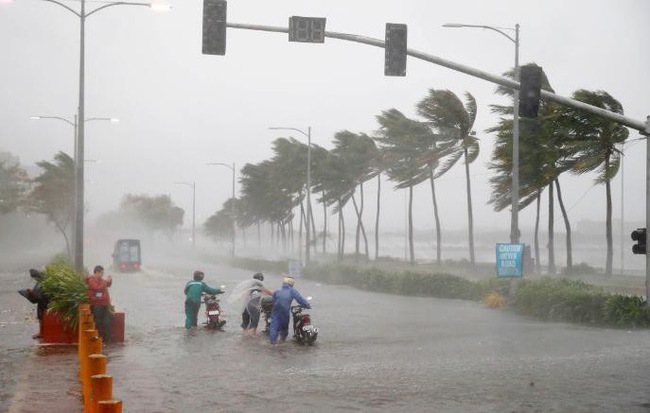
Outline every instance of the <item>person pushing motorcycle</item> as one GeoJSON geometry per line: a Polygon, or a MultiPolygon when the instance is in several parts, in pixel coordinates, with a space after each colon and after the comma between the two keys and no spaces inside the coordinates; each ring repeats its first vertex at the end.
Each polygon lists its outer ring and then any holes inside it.
{"type": "Polygon", "coordinates": [[[311,307],[307,300],[295,289],[293,288],[295,281],[292,277],[284,277],[282,287],[274,292],[272,297],[273,303],[271,318],[270,334],[269,334],[271,345],[277,345],[278,335],[282,341],[285,341],[288,334],[289,323],[290,319],[290,310],[291,304],[294,299],[303,307],[310,309],[311,307]]]}
{"type": "Polygon", "coordinates": [[[204,272],[196,270],[193,275],[193,279],[186,284],[184,291],[186,296],[185,305],[185,313],[186,317],[185,326],[186,329],[197,326],[198,318],[198,314],[200,307],[202,293],[215,294],[222,294],[226,292],[221,289],[211,287],[203,282],[204,276],[204,272]]]}
{"type": "Polygon", "coordinates": [[[244,330],[244,334],[248,336],[255,335],[258,325],[260,317],[262,295],[270,295],[274,294],[263,285],[264,277],[262,273],[254,274],[247,299],[246,306],[242,313],[242,323],[241,325],[244,330]]]}

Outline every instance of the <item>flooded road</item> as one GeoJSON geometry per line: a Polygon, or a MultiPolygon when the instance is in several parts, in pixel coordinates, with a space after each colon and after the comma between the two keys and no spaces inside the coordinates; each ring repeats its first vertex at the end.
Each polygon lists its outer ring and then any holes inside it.
{"type": "MultiPolygon", "coordinates": [[[[284,411],[518,412],[650,412],[650,331],[612,330],[558,323],[545,323],[519,317],[502,310],[489,310],[478,302],[406,297],[366,292],[342,286],[324,285],[301,278],[295,286],[304,296],[313,295],[312,322],[321,330],[314,347],[301,347],[290,341],[272,348],[264,334],[251,338],[241,336],[239,308],[222,299],[228,323],[222,333],[202,329],[184,330],[183,288],[195,268],[205,270],[207,283],[212,286],[224,284],[229,292],[238,283],[254,273],[207,263],[183,263],[172,260],[146,263],[145,271],[128,274],[109,272],[115,280],[110,294],[116,307],[126,312],[126,343],[107,347],[108,373],[114,377],[113,396],[123,400],[125,412],[253,412],[284,411]]],[[[280,286],[281,275],[266,273],[265,285],[273,290],[280,286]]],[[[28,339],[21,339],[12,351],[21,353],[28,339]]],[[[69,368],[62,360],[53,360],[54,365],[69,368]]],[[[32,327],[11,333],[32,333],[32,327]]],[[[6,341],[7,326],[0,340],[6,341]]],[[[201,311],[199,321],[206,320],[201,311]]]]}

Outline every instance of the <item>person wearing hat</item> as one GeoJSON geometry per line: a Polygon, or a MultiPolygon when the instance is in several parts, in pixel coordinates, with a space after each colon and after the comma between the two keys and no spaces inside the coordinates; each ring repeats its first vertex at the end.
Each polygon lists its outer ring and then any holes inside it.
{"type": "Polygon", "coordinates": [[[269,295],[269,296],[273,294],[271,291],[264,287],[263,280],[264,282],[264,277],[262,273],[257,273],[253,275],[253,279],[250,287],[249,288],[249,293],[245,307],[242,313],[242,327],[244,330],[244,334],[250,336],[255,335],[259,323],[262,294],[269,295]]]}
{"type": "Polygon", "coordinates": [[[277,345],[278,336],[284,342],[288,334],[288,330],[290,318],[290,308],[294,298],[301,306],[309,309],[311,306],[293,286],[295,282],[293,278],[289,277],[284,277],[282,287],[273,293],[273,305],[271,314],[270,341],[272,345],[277,345]]]}
{"type": "MultiPolygon", "coordinates": [[[[189,281],[184,288],[184,292],[186,296],[185,305],[185,313],[186,317],[185,326],[186,329],[197,326],[198,320],[198,314],[201,303],[201,296],[203,292],[210,294],[222,294],[225,292],[221,289],[213,288],[203,282],[204,276],[204,272],[196,270],[193,275],[193,280],[189,281]]],[[[221,321],[225,324],[225,321],[221,321]]]]}

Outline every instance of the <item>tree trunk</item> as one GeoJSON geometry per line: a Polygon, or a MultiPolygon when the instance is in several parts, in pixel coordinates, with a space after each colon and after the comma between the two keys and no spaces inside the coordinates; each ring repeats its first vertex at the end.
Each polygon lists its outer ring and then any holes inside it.
{"type": "Polygon", "coordinates": [[[300,261],[302,262],[303,253],[302,248],[302,235],[303,227],[307,228],[306,227],[304,223],[304,219],[305,215],[304,207],[302,202],[300,202],[300,212],[299,225],[299,229],[298,236],[299,234],[298,243],[298,256],[300,261]]]}
{"type": "Polygon", "coordinates": [[[430,177],[430,182],[432,197],[433,204],[434,216],[436,227],[436,261],[438,266],[442,265],[441,256],[441,232],[437,201],[435,190],[435,184],[433,176],[433,172],[432,168],[429,168],[430,177]]]}
{"type": "Polygon", "coordinates": [[[563,202],[560,186],[558,178],[556,178],[555,183],[557,191],[557,196],[559,204],[563,217],[565,225],[566,233],[566,239],[567,261],[567,266],[566,270],[567,274],[571,274],[573,272],[572,255],[572,235],[571,226],[569,221],[567,212],[563,202]]]}
{"type": "Polygon", "coordinates": [[[339,249],[338,253],[339,261],[344,258],[345,240],[345,226],[343,213],[342,208],[341,200],[339,198],[338,202],[339,214],[339,237],[338,235],[339,240],[338,245],[339,243],[339,249]]]}
{"type": "Polygon", "coordinates": [[[352,196],[353,205],[357,216],[356,240],[355,249],[355,259],[359,256],[360,238],[362,234],[365,242],[365,257],[368,261],[368,247],[367,238],[364,225],[362,221],[363,203],[363,191],[361,188],[361,206],[359,207],[354,196],[352,196]]]}
{"type": "Polygon", "coordinates": [[[413,218],[412,214],[413,196],[413,187],[412,184],[409,188],[409,192],[408,215],[408,229],[409,241],[410,263],[411,265],[415,265],[414,247],[413,236],[413,218]]]}
{"type": "Polygon", "coordinates": [[[66,233],[65,227],[64,227],[60,225],[55,221],[55,225],[60,232],[61,232],[63,237],[66,245],[66,249],[68,256],[71,260],[72,263],[73,261],[73,256],[68,237],[66,233]]]}
{"type": "Polygon", "coordinates": [[[377,208],[375,224],[375,260],[377,260],[379,255],[378,256],[379,246],[379,229],[380,207],[381,181],[381,174],[378,174],[377,177],[377,202],[376,200],[377,208]]]}
{"type": "Polygon", "coordinates": [[[469,168],[468,155],[467,148],[464,148],[465,167],[466,179],[467,201],[468,220],[469,238],[469,245],[470,261],[473,266],[475,263],[475,247],[474,243],[473,220],[472,201],[471,192],[470,173],[469,168]]]}
{"type": "Polygon", "coordinates": [[[538,190],[537,198],[536,203],[536,214],[534,236],[535,260],[535,271],[537,274],[541,274],[540,252],[539,245],[539,229],[540,217],[541,201],[541,197],[542,191],[538,190]]]}
{"type": "MultiPolygon", "coordinates": [[[[323,255],[326,255],[326,251],[327,233],[327,206],[325,202],[323,200],[323,214],[324,218],[323,225],[323,240],[322,247],[323,255]]],[[[325,194],[323,190],[322,195],[322,199],[324,200],[325,198],[325,194]]]]}
{"type": "Polygon", "coordinates": [[[549,185],[549,206],[548,229],[548,273],[553,276],[556,272],[556,269],[554,255],[554,200],[553,181],[549,185]]]}
{"type": "Polygon", "coordinates": [[[612,275],[613,259],[613,246],[612,223],[612,211],[611,188],[611,180],[609,179],[610,173],[610,156],[608,152],[605,161],[605,176],[609,178],[605,181],[606,195],[606,237],[607,247],[605,273],[608,277],[612,275]]]}

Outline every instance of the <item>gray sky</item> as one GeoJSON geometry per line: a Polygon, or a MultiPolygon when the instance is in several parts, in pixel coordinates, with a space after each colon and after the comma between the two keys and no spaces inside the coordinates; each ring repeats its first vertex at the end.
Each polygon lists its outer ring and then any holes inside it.
{"type": "MultiPolygon", "coordinates": [[[[478,112],[475,128],[481,140],[481,156],[471,167],[475,220],[477,228],[500,228],[509,233],[510,211],[495,213],[487,204],[490,194],[487,166],[495,138],[483,131],[497,122],[487,105],[508,102],[494,94],[494,84],[408,57],[406,78],[391,78],[383,76],[384,52],[380,48],[328,38],[324,44],[289,43],[286,34],[229,29],[226,57],[201,55],[202,0],[175,0],[169,13],[157,13],[143,7],[112,7],[89,17],[86,22],[86,117],[117,117],[121,123],[87,122],[85,159],[102,161],[86,165],[86,192],[90,221],[103,212],[116,209],[123,194],[168,194],[186,213],[185,226],[191,225],[192,189],[173,182],[197,182],[197,225],[214,213],[231,194],[231,173],[227,168],[204,165],[209,162],[235,163],[238,169],[246,163],[256,163],[271,157],[271,140],[286,133],[267,130],[270,125],[312,129],[312,142],[330,149],[333,135],[343,129],[371,134],[378,126],[374,116],[393,107],[415,118],[415,104],[425,96],[429,88],[449,89],[459,95],[467,91],[477,98],[478,112]]],[[[534,62],[543,67],[557,94],[568,96],[577,89],[606,90],[623,104],[627,116],[643,121],[650,112],[650,55],[648,51],[650,4],[647,0],[460,0],[445,2],[426,0],[379,1],[375,0],[231,0],[228,5],[229,22],[286,27],[290,15],[327,17],[327,30],[384,39],[385,22],[407,23],[410,48],[499,75],[514,65],[514,45],[499,33],[478,29],[452,29],[440,27],[448,22],[511,27],[521,24],[520,64],[534,62]]],[[[73,128],[61,121],[29,120],[30,115],[73,117],[78,104],[79,20],[60,6],[40,0],[18,0],[0,3],[0,80],[0,149],[14,153],[25,166],[52,157],[59,149],[72,154],[73,128]]],[[[605,188],[592,186],[594,175],[562,178],[564,199],[574,226],[582,219],[605,220],[605,188]]],[[[625,157],[625,221],[643,221],[645,202],[645,143],[632,141],[625,157]]],[[[468,225],[462,164],[437,182],[443,229],[462,229],[468,225]]],[[[403,227],[405,191],[393,192],[389,183],[383,189],[384,229],[403,227]]],[[[433,228],[430,188],[423,184],[416,192],[416,228],[433,228]]],[[[519,216],[525,242],[529,242],[534,218],[533,207],[519,216]]],[[[613,182],[614,218],[621,218],[621,176],[613,182]]],[[[366,186],[367,222],[374,222],[374,185],[366,186]]],[[[638,140],[638,132],[631,131],[630,137],[638,140]]],[[[556,227],[562,228],[559,212],[556,227]]],[[[99,3],[87,3],[92,10],[99,3]]]]}

